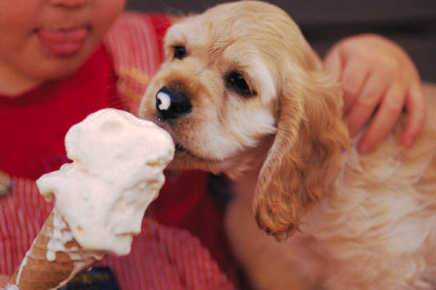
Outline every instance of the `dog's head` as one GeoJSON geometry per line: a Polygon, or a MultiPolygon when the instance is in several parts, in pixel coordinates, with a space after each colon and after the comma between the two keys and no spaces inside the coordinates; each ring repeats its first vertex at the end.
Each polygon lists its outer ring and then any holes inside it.
{"type": "Polygon", "coordinates": [[[259,226],[278,238],[297,229],[300,217],[310,205],[317,201],[326,190],[336,171],[340,154],[348,144],[347,130],[341,121],[342,99],[340,87],[330,80],[323,70],[321,62],[304,38],[298,27],[284,11],[270,4],[256,1],[242,1],[217,6],[200,15],[189,17],[169,29],[165,39],[166,58],[160,70],[151,83],[143,99],[140,110],[140,116],[154,121],[171,133],[178,148],[172,166],[198,168],[216,172],[224,172],[234,177],[259,162],[263,163],[256,188],[254,209],[259,226]]]}

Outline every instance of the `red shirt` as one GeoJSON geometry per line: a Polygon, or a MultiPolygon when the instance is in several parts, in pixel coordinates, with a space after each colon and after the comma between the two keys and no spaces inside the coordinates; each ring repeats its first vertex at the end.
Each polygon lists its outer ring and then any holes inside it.
{"type": "Polygon", "coordinates": [[[79,122],[91,113],[103,108],[110,107],[120,108],[120,103],[116,98],[115,77],[110,60],[102,45],[79,70],[72,76],[63,80],[47,83],[17,97],[11,98],[0,96],[0,127],[2,131],[2,142],[0,142],[0,169],[6,171],[9,175],[32,179],[38,179],[42,174],[58,169],[60,165],[67,160],[64,144],[65,134],[72,125],[79,122]]]}

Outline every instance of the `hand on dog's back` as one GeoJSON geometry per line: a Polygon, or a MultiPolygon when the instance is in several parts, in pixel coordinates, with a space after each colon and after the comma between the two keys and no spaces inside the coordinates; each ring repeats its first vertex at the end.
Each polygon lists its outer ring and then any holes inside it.
{"type": "Polygon", "coordinates": [[[373,35],[359,35],[343,40],[333,47],[327,55],[324,63],[327,70],[334,75],[336,79],[343,83],[344,93],[344,113],[351,137],[355,137],[369,120],[369,126],[365,133],[360,137],[358,147],[361,153],[370,153],[381,143],[383,139],[392,129],[403,110],[409,114],[407,125],[402,136],[402,145],[407,146],[412,145],[422,131],[426,117],[425,100],[422,91],[420,77],[414,64],[405,51],[397,44],[379,36],[373,35]]]}

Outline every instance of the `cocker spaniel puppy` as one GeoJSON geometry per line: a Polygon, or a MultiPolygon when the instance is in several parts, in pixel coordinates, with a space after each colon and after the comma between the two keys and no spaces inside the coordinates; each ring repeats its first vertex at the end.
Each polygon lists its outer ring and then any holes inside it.
{"type": "MultiPolygon", "coordinates": [[[[154,121],[170,132],[177,146],[175,159],[170,166],[174,168],[197,168],[227,175],[234,180],[235,196],[226,212],[226,227],[233,250],[255,289],[366,289],[436,289],[436,114],[430,114],[423,135],[412,148],[404,149],[398,140],[406,119],[401,119],[396,128],[375,153],[362,156],[357,153],[342,118],[342,98],[340,85],[332,81],[297,26],[287,14],[273,5],[255,1],[242,1],[217,6],[200,15],[188,17],[169,29],[165,40],[166,60],[148,88],[141,105],[140,116],[154,121]]],[[[428,106],[433,112],[436,95],[428,106]]]]}

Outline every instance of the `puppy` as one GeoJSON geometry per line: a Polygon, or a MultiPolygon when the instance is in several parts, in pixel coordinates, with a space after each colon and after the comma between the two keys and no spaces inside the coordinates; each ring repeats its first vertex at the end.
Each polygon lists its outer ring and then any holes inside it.
{"type": "MultiPolygon", "coordinates": [[[[171,168],[197,168],[227,175],[234,181],[235,196],[226,212],[226,227],[233,250],[254,289],[436,289],[436,121],[431,114],[422,136],[412,148],[404,149],[398,140],[406,121],[404,116],[375,154],[361,156],[357,154],[354,141],[350,140],[343,120],[341,87],[326,74],[319,59],[302,35],[298,27],[285,12],[270,4],[254,1],[242,1],[217,6],[200,15],[188,17],[168,30],[165,41],[166,59],[145,94],[140,109],[140,116],[152,120],[170,132],[177,146],[176,155],[171,168]]],[[[435,103],[429,103],[428,110],[435,111],[435,103]]]]}

